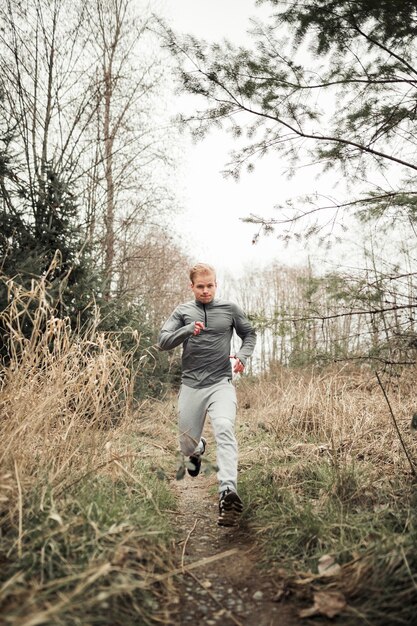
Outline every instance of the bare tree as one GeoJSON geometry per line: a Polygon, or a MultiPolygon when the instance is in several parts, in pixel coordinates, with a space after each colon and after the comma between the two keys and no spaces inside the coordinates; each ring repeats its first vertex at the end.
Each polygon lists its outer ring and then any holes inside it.
{"type": "Polygon", "coordinates": [[[91,100],[92,85],[79,61],[82,52],[78,45],[78,38],[83,20],[83,13],[75,14],[67,0],[28,0],[22,4],[7,1],[0,9],[0,18],[5,26],[0,32],[0,58],[2,69],[2,84],[5,101],[2,110],[2,120],[8,116],[12,123],[14,135],[14,149],[19,156],[30,197],[30,203],[35,212],[37,194],[44,192],[47,179],[47,172],[52,166],[56,172],[66,171],[68,181],[75,179],[78,162],[84,146],[79,140],[85,126],[91,121],[94,111],[91,100]],[[78,86],[82,79],[87,87],[80,91],[78,86]]]}
{"type": "Polygon", "coordinates": [[[124,270],[120,275],[117,290],[118,296],[126,299],[136,306],[142,307],[144,318],[150,323],[154,323],[156,327],[160,327],[177,303],[191,297],[188,285],[188,271],[191,263],[187,256],[183,253],[178,243],[163,229],[155,227],[143,241],[137,243],[135,247],[129,245],[129,255],[125,257],[124,270]]]}
{"type": "Polygon", "coordinates": [[[86,50],[94,63],[97,86],[95,94],[97,101],[93,138],[95,142],[91,156],[90,205],[94,206],[95,232],[102,240],[104,274],[106,281],[106,297],[110,299],[120,281],[120,274],[129,255],[129,244],[133,247],[146,238],[152,223],[159,222],[173,200],[163,182],[162,169],[173,166],[169,153],[169,139],[168,118],[155,115],[163,100],[163,80],[165,73],[157,41],[150,27],[152,18],[145,10],[139,14],[132,0],[91,0],[87,3],[85,28],[86,50]]]}
{"type": "Polygon", "coordinates": [[[13,187],[15,202],[22,204],[32,220],[37,220],[38,200],[46,191],[50,170],[65,172],[65,179],[76,196],[80,222],[86,226],[86,235],[96,250],[96,261],[104,275],[104,294],[108,300],[120,289],[124,290],[122,277],[138,247],[143,247],[155,226],[163,224],[164,216],[176,206],[165,172],[173,163],[168,116],[164,110],[164,68],[158,42],[149,26],[151,18],[148,9],[129,0],[89,0],[74,2],[67,0],[26,0],[18,4],[8,0],[0,9],[0,17],[5,26],[0,32],[0,59],[3,71],[1,79],[4,98],[0,112],[2,127],[13,129],[12,145],[21,166],[19,175],[30,196],[23,201],[18,184],[13,187]]]}
{"type": "MultiPolygon", "coordinates": [[[[406,239],[415,239],[417,214],[416,166],[416,42],[417,9],[414,0],[397,0],[394,12],[390,0],[311,0],[307,2],[288,2],[284,0],[260,0],[259,4],[271,5],[270,17],[265,20],[253,20],[245,46],[238,46],[229,41],[210,45],[191,36],[182,37],[165,28],[166,41],[178,62],[179,75],[184,91],[197,96],[195,112],[182,118],[200,138],[213,127],[230,130],[237,142],[225,171],[236,178],[245,170],[251,170],[264,155],[275,155],[278,167],[290,174],[312,164],[324,175],[330,170],[337,182],[337,191],[315,191],[283,201],[278,198],[274,217],[251,214],[247,221],[256,224],[259,233],[275,231],[285,242],[292,237],[313,238],[318,242],[339,233],[346,214],[355,215],[362,225],[372,221],[382,235],[384,228],[407,228],[406,239]]],[[[393,266],[388,273],[372,263],[371,256],[362,276],[341,273],[328,277],[315,286],[311,305],[307,303],[297,316],[290,315],[294,329],[291,339],[295,352],[314,346],[337,359],[350,350],[353,336],[364,333],[360,340],[361,348],[385,362],[415,362],[414,353],[403,358],[410,325],[414,317],[415,303],[404,295],[402,280],[403,269],[393,266]],[[328,297],[319,299],[324,290],[328,297]]],[[[407,280],[414,282],[415,267],[411,267],[407,280]]]]}

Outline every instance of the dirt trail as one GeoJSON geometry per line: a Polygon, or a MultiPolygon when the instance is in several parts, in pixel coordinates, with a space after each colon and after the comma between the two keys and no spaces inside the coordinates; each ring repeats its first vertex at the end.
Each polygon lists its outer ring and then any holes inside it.
{"type": "Polygon", "coordinates": [[[279,583],[264,576],[257,566],[257,552],[249,530],[243,527],[235,528],[221,528],[217,526],[218,501],[212,487],[216,484],[216,478],[212,476],[207,477],[200,474],[195,480],[188,476],[183,480],[174,482],[173,486],[178,496],[178,506],[177,524],[182,536],[177,547],[178,568],[184,568],[184,575],[180,577],[180,595],[174,622],[179,626],[198,623],[209,626],[301,626],[293,607],[280,600],[281,593],[279,583]]]}

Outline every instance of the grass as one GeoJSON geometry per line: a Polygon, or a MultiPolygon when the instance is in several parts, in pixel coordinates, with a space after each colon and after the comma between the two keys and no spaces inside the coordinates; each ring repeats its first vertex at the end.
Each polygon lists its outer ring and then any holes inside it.
{"type": "MultiPolygon", "coordinates": [[[[56,502],[50,494],[32,493],[32,501],[26,501],[25,531],[20,538],[12,530],[5,534],[3,559],[1,580],[7,592],[2,599],[2,615],[8,619],[6,623],[105,624],[110,619],[112,624],[132,624],[149,623],[152,615],[161,614],[168,590],[152,583],[152,577],[165,572],[170,561],[168,524],[155,505],[172,500],[169,493],[162,494],[159,481],[157,496],[152,491],[153,501],[129,482],[94,476],[71,490],[56,502]],[[18,559],[13,548],[14,543],[18,551],[18,559]]],[[[146,471],[147,483],[151,489],[152,484],[146,471]]]]}
{"type": "MultiPolygon", "coordinates": [[[[170,623],[170,608],[176,599],[173,546],[175,531],[170,522],[175,503],[166,475],[173,477],[180,458],[176,455],[175,424],[168,422],[175,412],[176,398],[136,403],[133,394],[134,380],[142,371],[133,371],[131,355],[123,353],[116,337],[99,333],[94,322],[80,334],[71,330],[67,320],[56,319],[47,304],[42,282],[28,292],[11,284],[11,303],[0,319],[11,335],[10,362],[0,372],[0,423],[2,431],[0,478],[0,615],[7,626],[73,626],[170,623]],[[32,334],[24,337],[20,322],[25,315],[31,318],[32,334]]],[[[244,518],[260,548],[262,566],[270,572],[273,581],[284,579],[295,600],[310,607],[317,591],[340,592],[348,603],[334,623],[378,626],[413,623],[417,609],[417,580],[416,483],[376,377],[367,369],[291,370],[275,367],[268,376],[242,379],[238,385],[239,413],[237,430],[240,448],[240,491],[246,504],[244,518]],[[339,568],[329,576],[320,569],[324,555],[332,558],[339,568]]],[[[409,427],[415,410],[415,371],[404,371],[400,378],[382,377],[397,423],[411,459],[417,461],[416,432],[409,427]]]]}
{"type": "Polygon", "coordinates": [[[116,339],[98,332],[95,322],[81,334],[71,330],[67,320],[56,319],[47,305],[44,286],[40,283],[27,293],[15,285],[9,309],[1,315],[13,338],[10,351],[11,362],[1,371],[0,412],[2,435],[0,482],[0,522],[1,526],[0,569],[0,612],[4,623],[11,626],[112,624],[137,625],[169,622],[169,605],[174,593],[171,580],[173,532],[169,522],[169,511],[175,507],[175,501],[166,483],[158,478],[153,464],[156,448],[153,439],[155,430],[147,401],[136,406],[132,393],[134,376],[141,373],[132,371],[130,355],[122,353],[116,339]],[[32,335],[24,337],[20,325],[22,316],[31,314],[32,335]]]}
{"type": "MultiPolygon", "coordinates": [[[[276,574],[284,572],[294,594],[308,604],[317,590],[338,590],[346,597],[347,605],[342,617],[344,625],[361,623],[381,626],[412,623],[417,609],[417,537],[416,512],[417,490],[412,472],[398,439],[383,397],[372,372],[344,371],[313,372],[276,371],[271,377],[242,383],[239,388],[240,404],[247,407],[242,413],[239,436],[241,444],[241,492],[247,504],[246,521],[262,547],[263,566],[276,574]],[[337,574],[329,577],[319,571],[320,558],[330,555],[339,566],[337,574]]],[[[388,393],[410,456],[417,462],[417,447],[414,433],[409,428],[413,408],[413,373],[409,373],[393,388],[387,379],[388,393]]]]}

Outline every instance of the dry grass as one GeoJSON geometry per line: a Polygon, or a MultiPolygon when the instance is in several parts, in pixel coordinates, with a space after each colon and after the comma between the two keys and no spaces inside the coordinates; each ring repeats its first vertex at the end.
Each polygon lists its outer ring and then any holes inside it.
{"type": "MultiPolygon", "coordinates": [[[[240,407],[249,407],[242,410],[242,417],[256,434],[265,430],[278,438],[278,445],[283,446],[290,455],[292,447],[296,456],[307,454],[337,454],[339,458],[377,461],[379,469],[396,474],[410,469],[381,389],[372,370],[350,370],[346,367],[333,371],[296,370],[278,369],[268,376],[240,386],[240,407]]],[[[408,449],[417,463],[417,438],[409,426],[416,406],[413,387],[415,372],[407,372],[401,381],[401,385],[386,378],[385,385],[397,421],[408,449]]]]}
{"type": "MultiPolygon", "coordinates": [[[[274,570],[285,567],[294,590],[305,599],[318,589],[325,587],[342,591],[349,601],[344,623],[355,623],[359,616],[365,623],[378,625],[408,623],[417,608],[417,561],[416,557],[415,478],[398,436],[391,414],[374,372],[370,370],[353,370],[346,367],[337,370],[317,371],[291,371],[279,368],[263,379],[242,381],[239,387],[241,417],[239,429],[242,491],[249,504],[246,520],[256,533],[264,551],[266,565],[274,570]],[[337,577],[326,578],[318,575],[318,562],[325,555],[330,555],[341,568],[337,577]]],[[[398,378],[381,377],[410,459],[417,465],[417,444],[415,431],[410,428],[412,415],[415,411],[415,371],[408,371],[398,378]]]]}
{"type": "MultiPolygon", "coordinates": [[[[1,371],[0,416],[2,435],[0,478],[0,515],[1,531],[0,612],[9,626],[113,624],[111,626],[170,622],[170,601],[176,601],[172,580],[171,531],[167,511],[176,506],[163,475],[175,472],[177,442],[173,439],[175,397],[134,405],[133,388],[132,354],[123,353],[116,338],[98,332],[95,321],[80,334],[72,329],[67,321],[53,317],[42,282],[28,292],[10,283],[11,303],[1,320],[11,338],[10,361],[1,371]]],[[[241,492],[247,504],[245,518],[263,548],[264,562],[278,580],[285,565],[288,588],[307,602],[316,589],[337,589],[349,601],[342,623],[393,624],[409,623],[415,613],[417,580],[415,505],[415,482],[375,373],[346,367],[332,370],[290,371],[281,367],[260,379],[242,379],[238,385],[241,492]],[[341,568],[338,576],[322,577],[318,571],[319,558],[330,554],[341,568]]],[[[417,436],[410,426],[415,407],[415,371],[396,378],[381,377],[410,457],[417,463],[417,436]]]]}
{"type": "Polygon", "coordinates": [[[80,336],[71,330],[68,319],[56,319],[48,306],[42,284],[36,284],[31,292],[25,292],[15,285],[11,306],[7,313],[9,331],[13,339],[11,343],[11,361],[3,371],[0,404],[0,411],[3,440],[0,461],[10,474],[18,474],[22,487],[48,472],[48,484],[54,489],[64,484],[82,468],[93,468],[101,464],[103,459],[103,431],[107,431],[114,424],[123,421],[125,428],[132,415],[132,372],[129,367],[129,356],[123,355],[116,342],[112,342],[102,333],[97,332],[97,320],[80,336]],[[25,339],[19,321],[27,314],[31,316],[33,328],[30,337],[25,339]]]}
{"type": "Polygon", "coordinates": [[[131,355],[123,353],[116,339],[97,331],[97,319],[81,334],[71,329],[69,320],[55,318],[48,304],[44,284],[34,284],[30,292],[10,283],[10,306],[0,321],[8,328],[10,360],[1,372],[0,415],[2,433],[0,483],[1,560],[0,593],[0,611],[6,624],[25,626],[40,624],[104,624],[136,624],[170,620],[166,613],[167,599],[173,592],[169,576],[161,583],[158,576],[171,568],[169,525],[161,510],[175,506],[164,482],[156,479],[151,465],[154,449],[146,433],[149,409],[148,404],[135,405],[132,393],[134,378],[131,355]],[[30,325],[30,334],[22,332],[30,325]]]}

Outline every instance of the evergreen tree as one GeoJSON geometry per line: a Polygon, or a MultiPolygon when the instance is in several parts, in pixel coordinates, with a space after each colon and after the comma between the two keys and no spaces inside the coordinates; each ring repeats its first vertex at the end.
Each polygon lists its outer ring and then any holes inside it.
{"type": "MultiPolygon", "coordinates": [[[[78,208],[62,174],[57,174],[52,167],[46,172],[45,182],[35,187],[25,184],[24,173],[16,166],[7,150],[7,142],[3,141],[3,147],[0,156],[1,177],[0,202],[0,261],[1,265],[0,302],[0,311],[4,312],[11,302],[7,282],[11,279],[29,292],[32,280],[45,282],[45,294],[58,317],[69,317],[74,327],[84,323],[93,311],[92,305],[99,297],[99,285],[92,261],[90,248],[85,240],[85,231],[79,224],[78,208]]],[[[21,327],[27,337],[32,331],[31,308],[37,303],[29,304],[27,310],[22,316],[21,327]]],[[[0,353],[5,357],[8,351],[8,329],[3,320],[3,326],[0,330],[0,353]]]]}
{"type": "MultiPolygon", "coordinates": [[[[305,198],[307,206],[303,213],[332,208],[340,212],[352,207],[364,219],[383,216],[393,221],[417,222],[416,153],[417,4],[412,0],[311,0],[307,2],[274,0],[262,0],[259,4],[271,5],[274,11],[267,22],[254,24],[247,49],[228,42],[210,45],[191,37],[180,38],[168,30],[169,45],[179,61],[180,75],[184,89],[205,99],[206,104],[194,115],[185,119],[193,124],[196,134],[204,134],[212,125],[229,126],[239,142],[228,172],[237,176],[244,167],[251,169],[258,157],[277,150],[288,167],[314,163],[333,170],[341,182],[351,186],[339,198],[325,204],[312,197],[305,198]]],[[[252,220],[267,228],[281,221],[260,218],[252,220]]],[[[294,206],[294,219],[300,218],[300,202],[298,198],[296,203],[284,205],[287,210],[294,206]]]]}
{"type": "MultiPolygon", "coordinates": [[[[2,274],[28,287],[32,279],[43,278],[48,282],[48,295],[55,301],[62,314],[73,316],[88,306],[94,293],[91,289],[91,283],[87,290],[85,282],[90,283],[89,275],[92,271],[89,249],[86,245],[84,231],[78,223],[78,208],[62,177],[54,172],[52,168],[46,173],[46,182],[42,189],[33,190],[20,183],[16,194],[18,201],[13,204],[11,193],[4,187],[2,197],[3,202],[0,212],[0,253],[2,274]]],[[[9,172],[9,179],[16,174],[9,172]]]]}
{"type": "MultiPolygon", "coordinates": [[[[275,205],[285,213],[272,220],[257,214],[248,219],[267,232],[278,226],[278,235],[287,241],[292,234],[323,237],[323,222],[331,225],[353,211],[361,221],[376,220],[379,234],[392,233],[391,226],[399,226],[413,239],[417,231],[417,105],[417,5],[414,0],[311,0],[305,1],[259,0],[259,4],[272,8],[270,19],[254,21],[245,47],[226,42],[211,45],[192,37],[180,37],[165,29],[168,44],[178,61],[179,74],[184,90],[197,96],[201,109],[182,120],[191,124],[196,136],[202,136],[214,126],[231,130],[236,140],[236,151],[232,154],[229,173],[238,177],[243,169],[252,169],[261,156],[277,152],[282,168],[292,173],[295,167],[313,164],[324,172],[331,170],[337,191],[308,195],[275,205]],[[315,217],[325,210],[327,216],[322,220],[315,217]]],[[[368,314],[374,323],[372,334],[378,351],[382,342],[377,320],[381,320],[388,356],[380,357],[388,363],[416,361],[414,352],[409,359],[398,358],[398,349],[408,351],[412,340],[415,308],[414,285],[403,286],[401,276],[415,276],[414,264],[410,263],[406,272],[396,266],[384,275],[375,267],[372,283],[391,285],[375,311],[374,302],[375,290],[369,286],[361,315],[368,314]]],[[[356,315],[345,309],[340,315],[356,315]]],[[[326,318],[324,307],[317,315],[326,318]]]]}

